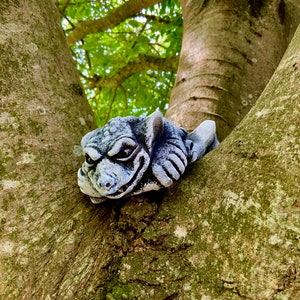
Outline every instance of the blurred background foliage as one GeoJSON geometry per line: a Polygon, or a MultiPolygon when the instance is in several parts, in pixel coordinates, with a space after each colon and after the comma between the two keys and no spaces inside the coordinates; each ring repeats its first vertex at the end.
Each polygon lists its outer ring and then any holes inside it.
{"type": "MultiPolygon", "coordinates": [[[[177,64],[180,51],[182,36],[182,19],[179,1],[175,0],[156,4],[152,7],[143,9],[133,17],[125,20],[115,27],[102,31],[86,35],[75,43],[71,48],[82,82],[85,92],[95,116],[98,126],[104,125],[110,118],[118,115],[122,116],[129,115],[146,115],[158,109],[165,113],[176,74],[177,64]],[[160,59],[155,66],[149,67],[152,59],[160,59]],[[121,81],[116,79],[119,75],[122,79],[121,81]],[[143,58],[147,57],[148,64],[143,58]],[[167,60],[172,62],[171,67],[167,60]]],[[[66,36],[70,35],[81,22],[109,17],[114,10],[131,1],[111,0],[59,0],[59,8],[61,13],[63,26],[66,36]]]]}

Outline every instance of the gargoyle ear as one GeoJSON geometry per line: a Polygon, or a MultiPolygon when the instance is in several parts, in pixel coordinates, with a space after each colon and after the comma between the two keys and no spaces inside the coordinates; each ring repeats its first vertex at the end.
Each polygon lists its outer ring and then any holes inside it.
{"type": "Polygon", "coordinates": [[[163,114],[159,111],[155,111],[150,115],[143,120],[143,128],[144,132],[143,133],[145,141],[145,143],[149,151],[151,152],[155,143],[160,137],[163,133],[164,129],[163,114]]]}
{"type": "Polygon", "coordinates": [[[216,125],[214,121],[210,120],[205,120],[191,133],[187,137],[185,144],[188,151],[188,157],[189,163],[193,162],[201,158],[207,153],[216,147],[219,143],[216,134],[216,125]]]}

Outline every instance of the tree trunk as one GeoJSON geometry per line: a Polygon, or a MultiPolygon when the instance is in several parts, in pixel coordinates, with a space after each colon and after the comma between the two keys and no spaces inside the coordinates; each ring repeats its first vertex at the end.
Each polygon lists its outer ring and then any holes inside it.
{"type": "Polygon", "coordinates": [[[0,286],[0,299],[45,299],[58,294],[69,264],[73,263],[79,244],[86,235],[85,223],[96,217],[94,211],[83,201],[76,182],[76,173],[82,159],[79,143],[82,135],[90,129],[92,116],[82,90],[75,66],[72,61],[60,23],[59,15],[53,1],[38,0],[34,1],[6,1],[0,1],[0,136],[1,177],[0,182],[0,255],[1,259],[0,270],[1,281],[0,286]]]}
{"type": "Polygon", "coordinates": [[[231,1],[201,1],[197,0],[189,1],[182,0],[184,30],[182,46],[175,86],[172,93],[167,117],[186,129],[191,130],[198,126],[203,119],[214,119],[217,123],[219,139],[223,140],[242,119],[256,101],[276,68],[289,42],[290,32],[296,29],[292,24],[298,24],[286,11],[283,1],[278,0],[258,1],[247,0],[231,1]]]}
{"type": "Polygon", "coordinates": [[[0,97],[1,105],[0,124],[1,128],[0,255],[0,299],[220,299],[298,299],[300,282],[295,273],[300,264],[299,253],[299,206],[299,129],[300,30],[298,30],[289,49],[263,95],[240,125],[219,147],[191,169],[179,184],[166,191],[94,206],[80,193],[76,183],[76,172],[82,160],[78,146],[81,137],[92,125],[89,108],[82,94],[78,78],[59,23],[59,16],[52,1],[28,1],[24,4],[12,0],[0,2],[0,97]]]}
{"type": "Polygon", "coordinates": [[[300,77],[300,26],[286,54],[266,89],[254,107],[232,134],[217,148],[196,165],[177,186],[170,190],[151,220],[144,218],[148,224],[141,231],[133,221],[137,220],[136,204],[131,201],[122,208],[119,223],[127,232],[135,228],[135,238],[131,240],[131,248],[122,259],[119,267],[118,282],[113,291],[111,299],[122,299],[117,292],[121,291],[130,298],[145,299],[300,299],[300,280],[296,275],[300,265],[299,247],[300,219],[299,211],[300,203],[300,156],[299,147],[300,133],[299,129],[300,99],[298,84],[300,77]]]}

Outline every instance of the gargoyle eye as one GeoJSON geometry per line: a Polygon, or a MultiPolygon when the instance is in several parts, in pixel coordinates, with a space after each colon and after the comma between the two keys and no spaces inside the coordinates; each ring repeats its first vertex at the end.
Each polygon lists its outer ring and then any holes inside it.
{"type": "Polygon", "coordinates": [[[85,161],[89,166],[93,166],[94,165],[100,161],[102,156],[101,157],[101,153],[98,150],[93,147],[86,147],[85,149],[84,147],[85,161]]]}
{"type": "Polygon", "coordinates": [[[86,152],[85,157],[86,164],[87,163],[90,165],[92,165],[96,163],[95,159],[94,161],[86,152]]]}
{"type": "Polygon", "coordinates": [[[129,138],[123,138],[116,142],[107,154],[111,157],[120,161],[125,161],[129,159],[137,147],[137,145],[135,141],[133,139],[129,138]]]}
{"type": "Polygon", "coordinates": [[[127,145],[122,149],[122,147],[120,150],[114,157],[119,160],[124,160],[130,157],[130,156],[133,152],[135,148],[135,147],[127,145]]]}

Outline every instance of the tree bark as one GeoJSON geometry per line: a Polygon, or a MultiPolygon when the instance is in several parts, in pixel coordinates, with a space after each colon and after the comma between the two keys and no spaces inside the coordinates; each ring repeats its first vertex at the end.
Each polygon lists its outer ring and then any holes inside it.
{"type": "MultiPolygon", "coordinates": [[[[219,137],[222,141],[241,120],[253,105],[264,88],[279,62],[289,42],[289,36],[288,31],[294,30],[296,21],[289,17],[282,0],[256,1],[247,0],[231,1],[188,1],[182,0],[182,4],[184,28],[182,47],[175,86],[172,93],[167,117],[188,130],[193,130],[203,119],[213,119],[217,121],[219,137]],[[293,21],[286,24],[286,18],[293,21]]],[[[298,23],[299,21],[299,7],[298,9],[298,23]]]]}
{"type": "MultiPolygon", "coordinates": [[[[131,240],[131,248],[122,259],[119,268],[117,285],[112,290],[110,299],[123,299],[118,296],[121,291],[130,298],[145,299],[298,299],[300,295],[300,281],[297,275],[300,265],[299,246],[300,220],[299,209],[300,183],[299,120],[300,108],[298,83],[300,79],[300,26],[291,44],[270,82],[254,107],[227,139],[215,150],[209,154],[190,171],[178,186],[169,191],[155,214],[144,229],[136,232],[136,237],[131,240]]],[[[138,227],[136,223],[136,205],[131,201],[122,208],[118,224],[126,232],[138,227]]]]}
{"type": "Polygon", "coordinates": [[[76,172],[82,161],[78,144],[82,135],[93,126],[88,105],[84,99],[75,68],[59,23],[59,15],[52,1],[37,0],[24,3],[12,1],[0,1],[0,108],[1,143],[0,240],[0,299],[242,299],[296,299],[300,297],[299,280],[296,273],[299,268],[299,223],[299,130],[300,28],[297,32],[286,54],[267,88],[255,106],[232,134],[216,149],[189,171],[180,183],[165,191],[94,206],[80,193],[76,183],[76,172]]]}
{"type": "Polygon", "coordinates": [[[91,113],[86,100],[60,24],[59,15],[53,1],[11,1],[0,1],[0,145],[1,169],[0,188],[0,299],[45,299],[59,294],[59,287],[64,281],[67,265],[71,263],[79,244],[86,234],[83,230],[88,219],[95,219],[95,213],[83,202],[76,183],[76,172],[82,160],[79,144],[82,135],[88,131],[93,123],[91,113]],[[76,234],[72,233],[77,228],[76,234]]]}

